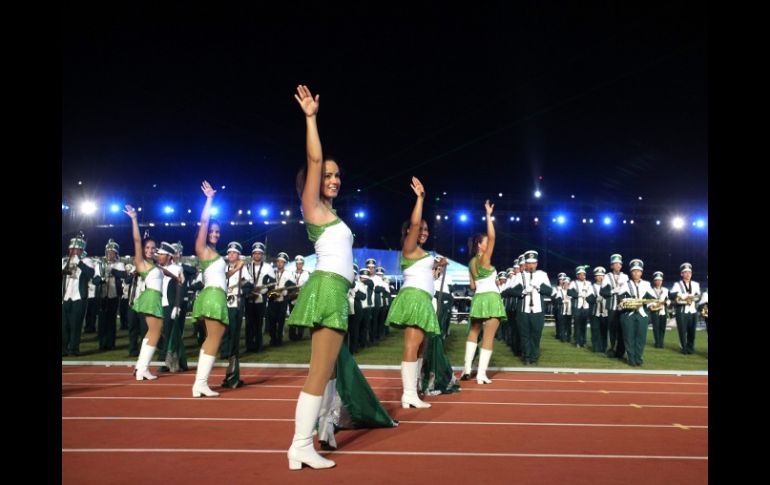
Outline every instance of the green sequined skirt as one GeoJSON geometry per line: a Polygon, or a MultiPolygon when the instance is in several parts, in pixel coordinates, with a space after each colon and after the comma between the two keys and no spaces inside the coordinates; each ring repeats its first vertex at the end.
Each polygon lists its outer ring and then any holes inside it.
{"type": "Polygon", "coordinates": [[[160,291],[148,288],[142,292],[142,293],[134,302],[132,308],[136,313],[146,314],[160,318],[163,318],[162,305],[162,296],[160,291]]]}
{"type": "Polygon", "coordinates": [[[229,320],[228,311],[225,291],[221,288],[217,287],[205,287],[198,295],[193,305],[192,318],[196,319],[203,317],[208,319],[220,321],[223,325],[229,325],[229,320]]]}
{"type": "Polygon", "coordinates": [[[387,316],[387,321],[392,326],[402,328],[406,326],[412,326],[420,328],[430,335],[438,335],[440,331],[436,313],[432,305],[432,296],[425,291],[414,287],[402,287],[399,291],[391,306],[387,316]]]}
{"type": "Polygon", "coordinates": [[[470,313],[469,317],[475,319],[481,319],[498,318],[502,320],[507,320],[507,317],[500,293],[494,292],[474,293],[471,303],[470,313]]]}
{"type": "Polygon", "coordinates": [[[348,291],[350,287],[350,282],[342,276],[331,272],[317,270],[312,272],[309,278],[300,291],[295,305],[286,323],[289,325],[306,327],[323,326],[346,332],[348,326],[348,291]]]}

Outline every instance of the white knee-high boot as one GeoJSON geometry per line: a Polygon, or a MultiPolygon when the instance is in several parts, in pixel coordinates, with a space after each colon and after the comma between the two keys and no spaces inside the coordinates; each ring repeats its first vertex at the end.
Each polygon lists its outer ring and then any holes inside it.
{"type": "Polygon", "coordinates": [[[466,380],[470,378],[472,367],[472,363],[477,347],[477,343],[473,342],[466,341],[466,347],[464,361],[464,365],[463,374],[460,379],[466,380]]]}
{"type": "Polygon", "coordinates": [[[135,368],[135,377],[137,381],[141,381],[145,379],[150,380],[158,379],[156,375],[151,374],[148,368],[149,364],[156,349],[156,347],[148,345],[149,339],[143,339],[140,351],[135,368]]]}
{"type": "Polygon", "coordinates": [[[477,376],[477,384],[490,384],[493,382],[486,376],[486,371],[493,351],[482,348],[480,352],[479,364],[477,376]]]}
{"type": "Polygon", "coordinates": [[[336,465],[335,461],[328,460],[319,455],[313,447],[313,431],[320,409],[323,396],[316,396],[301,392],[298,399],[295,412],[295,431],[292,443],[287,454],[290,470],[300,470],[303,463],[315,469],[330,468],[336,465]]]}
{"type": "Polygon", "coordinates": [[[429,408],[431,405],[419,399],[416,389],[416,384],[417,362],[411,362],[401,361],[401,368],[403,391],[401,399],[402,408],[408,408],[412,406],[416,408],[429,408]]]}
{"type": "Polygon", "coordinates": [[[199,355],[195,380],[192,390],[193,397],[199,397],[203,395],[207,397],[214,397],[219,396],[219,393],[211,390],[208,385],[208,378],[217,357],[203,353],[205,352],[201,348],[199,355]]]}
{"type": "Polygon", "coordinates": [[[334,434],[333,413],[336,394],[336,378],[329,381],[325,389],[319,413],[318,430],[318,440],[324,444],[329,448],[336,449],[337,446],[334,434]]]}

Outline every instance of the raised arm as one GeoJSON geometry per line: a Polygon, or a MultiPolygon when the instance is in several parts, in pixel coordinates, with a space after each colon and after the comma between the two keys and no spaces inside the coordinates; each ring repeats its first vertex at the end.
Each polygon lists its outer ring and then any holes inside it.
{"type": "Polygon", "coordinates": [[[207,240],[210,216],[210,211],[216,191],[212,187],[205,179],[202,183],[201,188],[206,197],[206,201],[202,210],[200,224],[195,243],[196,256],[201,260],[208,260],[213,259],[212,250],[208,248],[207,240]]]}
{"type": "Polygon", "coordinates": [[[322,202],[320,189],[323,175],[323,158],[321,144],[317,124],[317,115],[319,107],[320,94],[313,97],[307,85],[299,85],[294,96],[305,115],[306,123],[306,142],[307,164],[305,185],[301,198],[304,218],[309,222],[315,224],[323,224],[333,221],[333,214],[325,208],[322,202]]]}
{"type": "Polygon", "coordinates": [[[416,177],[412,177],[410,186],[417,196],[413,210],[411,214],[409,230],[403,244],[402,253],[405,258],[415,259],[421,256],[418,250],[418,240],[422,218],[423,204],[425,196],[425,191],[423,185],[416,177]]]}
{"type": "Polygon", "coordinates": [[[490,266],[495,243],[495,231],[492,219],[492,213],[494,208],[494,204],[490,204],[490,200],[486,200],[485,204],[487,228],[487,248],[481,258],[480,263],[482,267],[486,267],[490,266]]]}
{"type": "Polygon", "coordinates": [[[149,267],[144,259],[141,237],[137,220],[137,215],[136,211],[132,206],[127,204],[125,207],[124,212],[131,218],[132,224],[132,233],[135,251],[134,260],[137,271],[142,272],[146,271],[149,267]]]}

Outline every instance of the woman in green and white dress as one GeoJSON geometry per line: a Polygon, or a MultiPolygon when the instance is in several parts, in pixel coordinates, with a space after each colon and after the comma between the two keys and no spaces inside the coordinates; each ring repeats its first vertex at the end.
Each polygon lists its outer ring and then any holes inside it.
{"type": "MultiPolygon", "coordinates": [[[[307,164],[297,175],[297,191],[301,198],[303,215],[309,238],[314,244],[317,261],[316,268],[302,288],[287,323],[291,325],[311,328],[311,353],[308,375],[298,399],[295,411],[295,430],[292,442],[287,454],[290,470],[300,470],[304,463],[315,469],[334,467],[336,462],[321,457],[315,450],[313,444],[313,430],[320,415],[329,413],[336,388],[343,401],[350,401],[349,387],[340,387],[332,376],[336,368],[337,376],[342,369],[347,376],[354,379],[361,376],[351,357],[349,361],[354,365],[341,368],[338,358],[346,353],[341,351],[348,320],[348,305],[347,292],[353,280],[351,269],[353,265],[353,234],[332,208],[333,199],[337,197],[341,185],[340,172],[336,161],[323,158],[316,120],[319,104],[319,95],[313,97],[307,86],[299,85],[295,97],[305,115],[307,164]]],[[[374,408],[386,426],[393,424],[367,384],[369,399],[364,402],[358,400],[352,404],[366,405],[363,415],[374,408]]]]}
{"type": "MultiPolygon", "coordinates": [[[[429,408],[431,405],[419,399],[417,392],[417,380],[421,370],[422,356],[427,336],[440,335],[440,330],[436,314],[432,304],[432,296],[434,288],[433,274],[434,260],[422,247],[428,237],[428,226],[422,215],[425,192],[421,182],[413,176],[411,186],[417,197],[410,220],[405,223],[402,229],[402,251],[400,257],[400,264],[404,277],[404,283],[393,303],[387,316],[387,321],[391,326],[404,328],[404,348],[401,369],[403,392],[401,399],[402,408],[429,408]]],[[[446,265],[446,258],[441,260],[446,265]]]]}
{"type": "Polygon", "coordinates": [[[491,358],[495,333],[501,321],[507,319],[499,288],[496,283],[496,269],[490,264],[495,244],[495,232],[492,216],[494,206],[488,199],[485,203],[487,234],[478,234],[470,240],[469,251],[474,255],[469,263],[469,267],[471,287],[475,292],[471,302],[469,331],[466,347],[462,380],[469,380],[479,334],[483,328],[483,337],[477,376],[477,384],[489,384],[493,382],[486,376],[486,371],[491,358]]]}
{"type": "Polygon", "coordinates": [[[132,232],[135,251],[134,259],[137,272],[145,285],[145,289],[134,302],[132,308],[137,314],[143,314],[148,327],[148,331],[143,339],[135,368],[135,378],[139,381],[146,379],[151,381],[158,377],[150,373],[148,367],[154,354],[162,329],[162,314],[161,294],[163,278],[163,274],[160,268],[151,260],[145,259],[137,219],[136,210],[130,205],[126,205],[124,212],[132,219],[132,232]]]}
{"type": "Polygon", "coordinates": [[[208,387],[208,378],[214,364],[224,333],[229,322],[226,294],[227,283],[226,270],[227,265],[223,257],[216,252],[216,245],[220,237],[220,227],[218,223],[210,220],[210,211],[216,191],[207,181],[203,181],[201,188],[206,196],[206,202],[202,211],[200,225],[195,243],[195,250],[202,271],[204,287],[195,300],[192,313],[193,320],[204,318],[206,328],[206,338],[202,344],[197,365],[195,381],[192,388],[193,398],[202,396],[215,397],[220,395],[208,387]]]}

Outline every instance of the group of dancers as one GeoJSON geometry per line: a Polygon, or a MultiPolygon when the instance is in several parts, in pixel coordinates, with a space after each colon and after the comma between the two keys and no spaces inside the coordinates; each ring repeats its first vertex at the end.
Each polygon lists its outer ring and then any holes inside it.
{"type": "MultiPolygon", "coordinates": [[[[286,323],[292,328],[310,328],[311,350],[309,370],[296,404],[294,434],[287,454],[289,469],[298,470],[304,465],[317,469],[334,467],[335,462],[320,455],[314,447],[313,436],[316,429],[321,448],[336,449],[335,430],[347,427],[395,427],[398,423],[390,417],[375,395],[343,342],[348,329],[349,303],[348,294],[356,279],[353,260],[353,233],[337,215],[332,205],[342,186],[339,163],[323,156],[317,123],[319,95],[313,96],[307,86],[299,85],[294,96],[305,116],[307,165],[298,172],[296,189],[301,200],[302,213],[309,240],[313,243],[317,260],[316,267],[302,287],[286,323]]],[[[416,197],[409,220],[402,226],[400,264],[404,281],[387,314],[388,325],[404,329],[404,345],[401,363],[402,393],[400,402],[403,408],[430,408],[431,404],[420,397],[417,390],[424,391],[423,397],[460,389],[444,350],[439,323],[433,304],[436,271],[446,268],[447,258],[434,256],[423,247],[429,236],[428,223],[422,218],[426,191],[421,181],[412,176],[410,185],[416,197]],[[423,372],[423,361],[430,372],[423,372]]],[[[206,336],[200,350],[192,393],[193,397],[215,397],[220,395],[209,387],[208,378],[230,321],[228,313],[228,278],[244,264],[239,260],[229,265],[216,249],[220,236],[220,225],[209,218],[216,191],[205,179],[200,187],[206,198],[195,243],[195,253],[201,265],[203,288],[194,303],[191,317],[205,321],[206,336]]],[[[470,267],[472,298],[462,380],[471,379],[473,362],[481,338],[476,380],[478,384],[491,384],[487,374],[497,328],[507,315],[496,280],[497,272],[491,263],[495,246],[494,205],[486,201],[486,232],[472,237],[470,267]]],[[[124,211],[132,221],[135,267],[146,288],[133,303],[133,311],[144,315],[148,330],[142,342],[135,368],[135,380],[153,380],[158,378],[148,370],[163,328],[162,288],[164,277],[179,280],[180,274],[170,271],[143,251],[136,210],[127,204],[124,211]]],[[[522,298],[523,352],[530,364],[537,362],[539,343],[530,341],[542,332],[544,297],[552,292],[546,273],[530,270],[520,289],[522,298]]],[[[633,295],[639,298],[651,296],[650,288],[639,286],[633,295]]],[[[526,252],[527,263],[536,262],[537,252],[526,252]]]]}

